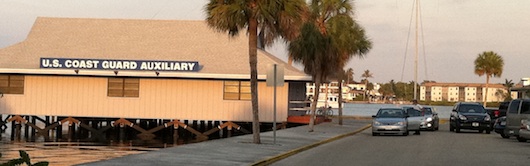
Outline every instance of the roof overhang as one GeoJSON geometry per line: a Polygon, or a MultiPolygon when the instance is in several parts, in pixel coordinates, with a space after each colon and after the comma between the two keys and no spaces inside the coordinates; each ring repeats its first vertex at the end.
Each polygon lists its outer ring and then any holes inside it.
{"type": "MultiPolygon", "coordinates": [[[[196,79],[250,79],[250,75],[246,74],[220,74],[208,73],[186,72],[175,72],[153,71],[138,71],[116,70],[117,71],[109,70],[92,70],[70,69],[17,69],[5,68],[0,70],[0,74],[18,74],[41,75],[54,75],[77,76],[95,76],[114,77],[118,76],[129,77],[135,77],[158,78],[173,78],[196,79]]],[[[312,81],[311,76],[284,76],[284,81],[312,81]]],[[[265,75],[258,75],[258,80],[266,80],[267,76],[265,75]]]]}
{"type": "Polygon", "coordinates": [[[522,87],[515,87],[510,89],[510,91],[516,91],[521,92],[522,91],[526,91],[530,90],[530,86],[526,86],[522,87]]]}

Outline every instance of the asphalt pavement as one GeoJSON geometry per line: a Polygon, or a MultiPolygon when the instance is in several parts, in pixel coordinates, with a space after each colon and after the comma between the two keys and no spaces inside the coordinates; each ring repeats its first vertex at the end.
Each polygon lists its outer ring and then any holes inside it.
{"type": "Polygon", "coordinates": [[[358,133],[366,129],[370,128],[371,120],[366,118],[345,118],[342,125],[338,125],[338,119],[333,119],[332,122],[326,122],[314,126],[314,131],[310,133],[307,125],[278,130],[276,132],[276,139],[274,139],[273,131],[260,133],[261,144],[256,144],[252,143],[253,138],[252,134],[213,140],[197,143],[189,144],[153,151],[100,161],[80,164],[88,166],[92,165],[103,166],[107,165],[112,166],[164,165],[215,165],[219,166],[226,165],[266,165],[311,148],[345,137],[358,133]]]}

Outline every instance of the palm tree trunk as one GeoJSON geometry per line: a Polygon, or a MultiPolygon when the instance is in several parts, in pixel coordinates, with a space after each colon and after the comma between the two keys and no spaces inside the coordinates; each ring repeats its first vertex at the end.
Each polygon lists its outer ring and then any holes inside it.
{"type": "Polygon", "coordinates": [[[251,17],[249,21],[249,30],[248,28],[249,36],[249,60],[251,72],[251,76],[250,80],[251,84],[251,100],[252,104],[253,124],[253,143],[257,144],[261,144],[260,137],[260,126],[258,104],[258,100],[257,67],[257,27],[258,23],[256,17],[251,17]]]}
{"type": "Polygon", "coordinates": [[[485,90],[484,101],[483,106],[486,107],[487,105],[487,99],[489,86],[490,76],[488,75],[486,75],[486,86],[485,90]]]}
{"type": "Polygon", "coordinates": [[[338,105],[338,113],[339,121],[339,125],[342,125],[343,123],[342,115],[343,111],[342,104],[343,99],[342,92],[342,85],[343,85],[341,80],[339,80],[339,88],[338,105]]]}
{"type": "Polygon", "coordinates": [[[315,80],[315,95],[314,95],[311,107],[310,115],[309,128],[309,132],[313,132],[314,131],[315,119],[315,114],[318,102],[320,91],[321,78],[321,74],[319,72],[316,76],[318,77],[315,80]]]}

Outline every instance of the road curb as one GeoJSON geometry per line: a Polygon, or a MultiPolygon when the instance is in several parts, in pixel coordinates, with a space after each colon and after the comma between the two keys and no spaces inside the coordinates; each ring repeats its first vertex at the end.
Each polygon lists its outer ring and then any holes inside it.
{"type": "Polygon", "coordinates": [[[371,123],[353,132],[348,133],[317,142],[303,147],[298,148],[282,154],[263,160],[259,161],[250,165],[254,166],[262,166],[269,165],[275,162],[293,155],[301,152],[318,146],[327,143],[343,138],[349,136],[359,133],[371,127],[371,123]]]}

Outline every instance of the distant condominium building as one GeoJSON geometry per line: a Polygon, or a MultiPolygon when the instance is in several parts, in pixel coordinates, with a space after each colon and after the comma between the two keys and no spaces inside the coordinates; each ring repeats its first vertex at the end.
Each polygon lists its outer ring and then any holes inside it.
{"type": "MultiPolygon", "coordinates": [[[[357,97],[358,93],[362,95],[366,89],[366,88],[365,84],[355,83],[353,84],[343,84],[342,93],[344,101],[345,100],[352,100],[357,97]]],[[[337,97],[339,93],[339,83],[335,81],[336,82],[325,83],[321,84],[320,88],[320,98],[322,98],[327,93],[329,98],[331,96],[337,97]]],[[[314,95],[315,84],[313,83],[306,83],[306,96],[311,97],[314,95]]]]}
{"type": "Polygon", "coordinates": [[[486,85],[477,83],[442,83],[429,82],[420,84],[420,101],[438,101],[461,102],[482,102],[486,95],[487,95],[487,102],[499,102],[504,100],[504,95],[507,91],[505,87],[501,84],[489,84],[487,94],[486,93],[486,85]]]}

